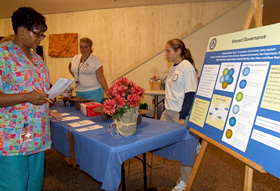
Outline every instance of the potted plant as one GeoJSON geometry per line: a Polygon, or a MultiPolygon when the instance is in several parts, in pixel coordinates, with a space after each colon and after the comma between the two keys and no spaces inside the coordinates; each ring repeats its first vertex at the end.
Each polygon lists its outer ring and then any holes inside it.
{"type": "Polygon", "coordinates": [[[140,98],[143,97],[144,89],[138,86],[133,82],[124,77],[119,78],[114,84],[107,92],[109,98],[104,101],[103,106],[103,111],[108,115],[112,116],[114,120],[113,124],[110,125],[111,130],[112,129],[116,128],[117,133],[126,136],[132,135],[136,132],[137,120],[138,115],[140,98]]]}

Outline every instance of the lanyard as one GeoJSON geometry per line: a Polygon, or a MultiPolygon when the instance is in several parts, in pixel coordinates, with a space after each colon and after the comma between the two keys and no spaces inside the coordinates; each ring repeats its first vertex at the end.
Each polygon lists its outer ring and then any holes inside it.
{"type": "Polygon", "coordinates": [[[82,64],[82,58],[81,56],[80,62],[78,66],[78,72],[77,75],[79,80],[80,67],[81,68],[82,67],[88,58],[89,58],[90,54],[88,56],[82,64]]]}

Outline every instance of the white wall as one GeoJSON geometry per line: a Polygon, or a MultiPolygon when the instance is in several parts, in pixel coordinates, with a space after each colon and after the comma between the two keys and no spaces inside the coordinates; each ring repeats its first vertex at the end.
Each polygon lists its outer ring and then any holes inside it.
{"type": "MultiPolygon", "coordinates": [[[[200,74],[204,60],[206,48],[210,37],[216,36],[229,33],[236,32],[242,30],[247,14],[250,5],[250,1],[246,1],[229,11],[223,15],[215,19],[215,20],[189,35],[186,38],[182,39],[187,47],[191,50],[196,66],[198,70],[198,76],[200,74]]],[[[164,51],[165,47],[161,47],[163,51],[140,66],[134,70],[124,76],[133,81],[138,85],[145,89],[149,89],[149,79],[155,74],[160,77],[164,77],[168,72],[169,68],[172,64],[167,62],[165,58],[164,51]]],[[[143,100],[143,102],[147,103],[150,110],[153,108],[152,101],[152,96],[146,95],[143,100]]],[[[152,111],[148,115],[152,116],[152,111]]],[[[161,100],[165,97],[160,97],[161,100]]]]}

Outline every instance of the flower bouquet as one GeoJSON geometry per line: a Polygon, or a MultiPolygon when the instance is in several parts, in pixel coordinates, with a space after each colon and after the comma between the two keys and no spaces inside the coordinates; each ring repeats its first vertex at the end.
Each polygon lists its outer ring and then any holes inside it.
{"type": "Polygon", "coordinates": [[[117,133],[126,136],[133,135],[136,131],[137,121],[139,106],[140,98],[143,97],[144,89],[138,86],[133,82],[124,77],[119,78],[114,84],[107,92],[107,93],[110,98],[105,100],[103,104],[103,111],[108,115],[112,116],[114,120],[113,124],[110,125],[109,129],[111,133],[116,128],[117,133]]]}

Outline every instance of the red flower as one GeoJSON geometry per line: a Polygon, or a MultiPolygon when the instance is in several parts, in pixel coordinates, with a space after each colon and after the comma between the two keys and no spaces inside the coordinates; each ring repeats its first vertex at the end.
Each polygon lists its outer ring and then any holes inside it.
{"type": "Polygon", "coordinates": [[[128,97],[128,103],[130,107],[135,107],[139,105],[139,96],[138,98],[137,94],[131,94],[133,95],[128,95],[127,99],[128,97]]]}
{"type": "Polygon", "coordinates": [[[127,91],[128,87],[123,85],[121,85],[117,87],[118,94],[116,95],[119,95],[123,97],[125,97],[125,95],[127,91]]]}
{"type": "Polygon", "coordinates": [[[116,103],[118,107],[119,108],[123,108],[124,107],[126,102],[125,98],[121,96],[118,96],[114,98],[116,103]]]}
{"type": "Polygon", "coordinates": [[[111,99],[106,99],[103,104],[104,107],[103,110],[107,115],[113,115],[115,112],[116,105],[115,100],[111,99]]]}
{"type": "Polygon", "coordinates": [[[138,86],[133,86],[131,89],[131,94],[136,94],[141,97],[143,97],[144,91],[144,89],[138,86]]]}

